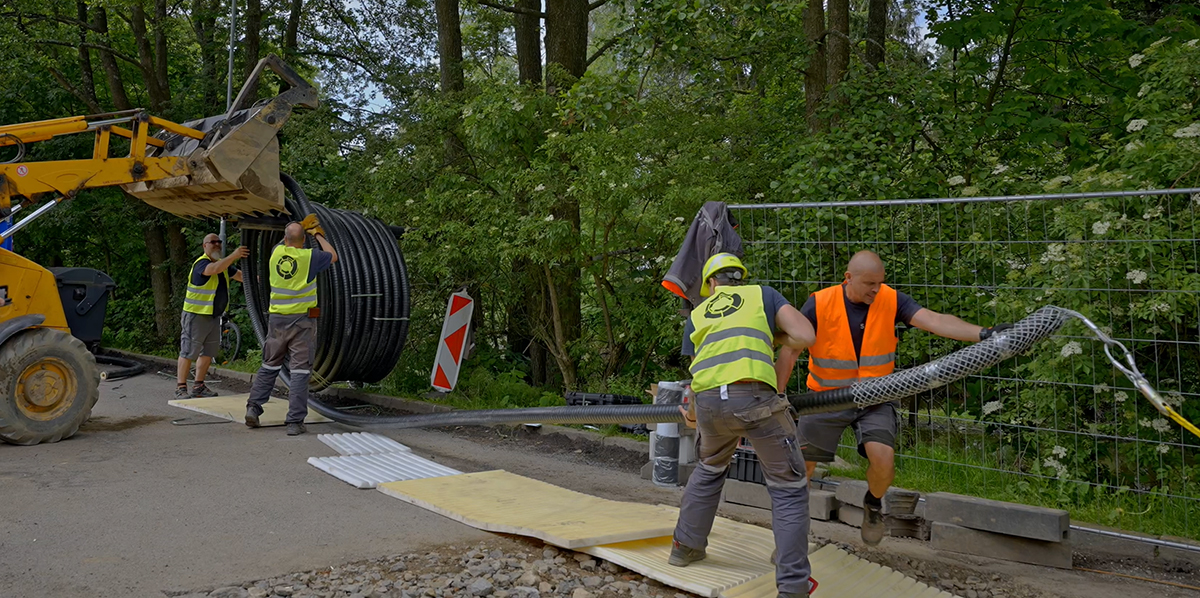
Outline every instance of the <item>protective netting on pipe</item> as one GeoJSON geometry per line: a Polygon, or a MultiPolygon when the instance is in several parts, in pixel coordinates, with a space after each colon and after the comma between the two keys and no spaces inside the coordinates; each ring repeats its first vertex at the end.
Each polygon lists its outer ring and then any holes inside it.
{"type": "MultiPolygon", "coordinates": [[[[296,221],[311,213],[316,214],[330,242],[339,254],[339,261],[317,277],[320,315],[316,347],[309,390],[319,391],[338,381],[378,382],[388,375],[397,363],[407,335],[411,303],[405,263],[394,235],[383,223],[350,211],[329,208],[309,202],[298,182],[285,174],[281,178],[290,196],[285,202],[288,210],[296,221]]],[[[268,262],[272,249],[283,237],[282,231],[242,228],[242,241],[250,250],[250,257],[242,261],[248,310],[255,334],[260,343],[264,342],[267,329],[269,290],[268,262]]]]}

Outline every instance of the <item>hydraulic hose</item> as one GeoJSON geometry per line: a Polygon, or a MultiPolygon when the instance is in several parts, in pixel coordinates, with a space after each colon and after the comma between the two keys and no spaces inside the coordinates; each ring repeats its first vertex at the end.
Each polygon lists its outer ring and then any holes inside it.
{"type": "MultiPolygon", "coordinates": [[[[866,407],[903,398],[950,383],[985,370],[1005,360],[1025,352],[1037,342],[1048,337],[1066,322],[1068,311],[1048,305],[1016,323],[1013,327],[980,342],[923,365],[877,378],[870,378],[841,389],[792,395],[787,398],[800,415],[866,407]]],[[[310,407],[330,419],[351,425],[402,428],[468,425],[493,425],[510,423],[593,424],[673,423],[684,421],[676,405],[590,406],[463,411],[405,416],[375,416],[355,415],[336,410],[310,398],[310,407]]]]}
{"type": "Polygon", "coordinates": [[[108,355],[98,354],[94,356],[97,364],[120,366],[116,369],[108,370],[101,373],[101,380],[113,381],[140,375],[145,371],[145,366],[137,361],[108,355]]]}
{"type": "MultiPolygon", "coordinates": [[[[330,242],[339,253],[339,261],[317,277],[320,315],[309,387],[314,393],[338,381],[378,382],[389,374],[397,362],[407,337],[411,299],[406,266],[393,232],[387,225],[354,212],[329,208],[309,201],[299,183],[286,174],[281,174],[281,180],[290,197],[284,202],[293,219],[299,220],[308,214],[316,214],[330,242]]],[[[270,292],[268,262],[272,249],[282,239],[283,231],[242,228],[243,244],[250,248],[250,255],[243,263],[247,307],[256,337],[263,343],[266,335],[270,292]]]]}

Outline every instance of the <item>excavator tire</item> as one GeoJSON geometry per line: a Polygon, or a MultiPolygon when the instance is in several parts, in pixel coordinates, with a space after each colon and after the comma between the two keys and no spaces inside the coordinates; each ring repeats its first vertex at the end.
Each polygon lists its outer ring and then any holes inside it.
{"type": "Polygon", "coordinates": [[[81,341],[67,333],[47,328],[35,328],[12,335],[0,348],[0,440],[13,444],[28,445],[57,441],[71,437],[88,418],[99,396],[99,372],[94,357],[81,341]]]}

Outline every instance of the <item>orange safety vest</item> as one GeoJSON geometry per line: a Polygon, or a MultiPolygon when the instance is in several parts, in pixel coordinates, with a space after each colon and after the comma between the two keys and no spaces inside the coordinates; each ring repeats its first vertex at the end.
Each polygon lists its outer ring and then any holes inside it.
{"type": "Polygon", "coordinates": [[[823,391],[846,387],[863,378],[880,377],[893,373],[897,341],[895,323],[897,308],[897,291],[884,284],[869,309],[861,346],[861,358],[856,356],[844,300],[844,291],[841,284],[818,291],[814,296],[817,319],[816,341],[810,348],[808,388],[814,391],[823,391]]]}

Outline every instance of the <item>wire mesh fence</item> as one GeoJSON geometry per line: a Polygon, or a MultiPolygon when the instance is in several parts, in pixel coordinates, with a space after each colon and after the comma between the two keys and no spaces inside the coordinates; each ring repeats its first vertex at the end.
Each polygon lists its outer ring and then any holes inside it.
{"type": "MultiPolygon", "coordinates": [[[[1055,305],[1080,311],[1132,350],[1146,378],[1189,420],[1200,420],[1200,221],[1200,189],[989,198],[749,205],[733,206],[745,246],[746,264],[754,281],[776,287],[798,307],[814,291],[841,282],[848,260],[857,250],[875,250],[887,265],[887,284],[913,297],[922,306],[985,326],[1019,320],[1044,305],[1055,305]]],[[[1200,538],[1200,440],[1159,414],[1108,361],[1101,345],[1082,324],[1071,322],[1029,351],[961,381],[899,401],[902,423],[897,449],[897,484],[925,491],[946,491],[1071,509],[1074,519],[1152,534],[1200,538]]],[[[962,343],[901,326],[896,368],[917,366],[960,348],[962,343]]],[[[839,454],[853,465],[861,465],[848,431],[839,454]]],[[[802,359],[792,385],[803,385],[807,370],[802,359]]]]}

